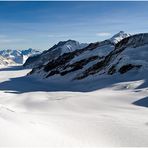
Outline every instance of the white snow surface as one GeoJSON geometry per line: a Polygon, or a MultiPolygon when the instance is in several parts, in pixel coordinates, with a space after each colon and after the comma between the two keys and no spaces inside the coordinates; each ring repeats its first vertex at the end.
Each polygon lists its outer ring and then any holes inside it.
{"type": "Polygon", "coordinates": [[[26,74],[30,71],[19,66],[12,67],[7,67],[0,70],[0,147],[31,147],[35,146],[44,147],[44,146],[51,147],[80,147],[125,146],[148,146],[148,139],[147,141],[148,133],[148,108],[134,105],[133,102],[148,97],[148,87],[138,88],[145,83],[146,79],[139,79],[131,81],[121,82],[114,78],[109,81],[106,79],[101,79],[92,83],[85,82],[83,83],[66,84],[62,83],[58,85],[54,83],[46,83],[42,81],[39,81],[32,77],[26,77],[26,74]]]}

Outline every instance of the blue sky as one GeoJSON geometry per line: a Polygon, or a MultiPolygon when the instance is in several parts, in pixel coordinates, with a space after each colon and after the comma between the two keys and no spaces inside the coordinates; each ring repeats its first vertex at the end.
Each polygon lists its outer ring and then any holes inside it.
{"type": "Polygon", "coordinates": [[[129,33],[148,32],[148,2],[0,2],[0,49],[9,49],[7,48],[16,49],[26,49],[30,47],[39,49],[43,50],[47,50],[47,49],[61,40],[75,39],[81,42],[91,42],[100,41],[109,38],[116,33],[122,30],[129,33]]]}

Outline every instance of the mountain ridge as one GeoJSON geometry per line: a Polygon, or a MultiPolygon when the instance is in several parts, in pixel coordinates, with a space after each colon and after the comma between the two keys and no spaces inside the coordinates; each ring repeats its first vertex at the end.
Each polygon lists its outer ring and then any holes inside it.
{"type": "Polygon", "coordinates": [[[32,57],[28,58],[26,62],[24,63],[24,67],[31,68],[35,66],[35,67],[37,66],[41,66],[39,65],[45,64],[47,59],[50,60],[52,60],[66,53],[74,51],[77,49],[80,49],[85,47],[89,44],[85,43],[81,43],[77,41],[73,40],[68,40],[66,41],[61,41],[59,42],[49,49],[45,51],[39,55],[32,57]]]}
{"type": "Polygon", "coordinates": [[[51,60],[46,59],[45,63],[33,68],[29,75],[37,75],[43,78],[55,80],[59,80],[63,79],[67,81],[76,80],[81,80],[87,78],[91,76],[95,77],[99,77],[117,74],[124,74],[133,71],[137,72],[143,69],[147,69],[148,65],[148,62],[146,57],[147,53],[148,43],[148,34],[144,33],[132,35],[127,34],[123,32],[120,32],[114,36],[110,39],[100,42],[91,43],[87,46],[86,47],[81,49],[77,49],[71,52],[65,53],[61,55],[55,59],[51,60]],[[114,43],[111,41],[114,38],[122,39],[114,43]],[[138,56],[135,54],[139,54],[138,56]],[[122,37],[119,36],[122,35],[122,37]]]}

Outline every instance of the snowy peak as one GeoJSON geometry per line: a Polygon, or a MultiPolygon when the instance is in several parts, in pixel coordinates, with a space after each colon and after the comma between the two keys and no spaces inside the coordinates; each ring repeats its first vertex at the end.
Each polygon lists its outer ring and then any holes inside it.
{"type": "Polygon", "coordinates": [[[53,51],[59,50],[61,52],[60,56],[61,55],[65,53],[71,52],[77,49],[81,49],[87,46],[87,44],[83,43],[79,43],[78,41],[72,40],[69,40],[65,41],[60,41],[57,45],[53,46],[55,48],[52,48],[52,52],[53,51]]]}
{"type": "Polygon", "coordinates": [[[110,40],[113,44],[117,44],[119,42],[123,39],[128,37],[132,35],[129,34],[124,32],[125,31],[120,31],[120,32],[114,35],[110,40]]]}
{"type": "Polygon", "coordinates": [[[116,48],[122,48],[129,47],[134,48],[146,45],[148,44],[148,33],[142,33],[138,34],[132,35],[126,38],[125,38],[116,44],[116,48]]]}
{"type": "Polygon", "coordinates": [[[30,49],[24,50],[11,50],[13,49],[2,50],[0,51],[0,55],[8,59],[10,59],[15,62],[15,63],[20,64],[24,63],[27,58],[33,55],[39,54],[40,52],[34,49],[28,48],[30,49]]]}
{"type": "Polygon", "coordinates": [[[30,68],[34,67],[38,67],[38,66],[47,64],[47,62],[51,61],[58,58],[60,56],[64,55],[66,53],[74,52],[76,50],[84,48],[89,44],[83,43],[79,43],[78,41],[72,40],[68,40],[66,41],[61,41],[46,51],[45,51],[41,54],[37,56],[33,57],[29,57],[25,63],[24,64],[25,67],[29,67],[30,68]]]}
{"type": "Polygon", "coordinates": [[[7,49],[8,50],[4,50],[0,51],[0,55],[6,58],[8,58],[12,60],[16,63],[22,63],[23,56],[22,56],[20,51],[19,50],[15,50],[7,49]]]}

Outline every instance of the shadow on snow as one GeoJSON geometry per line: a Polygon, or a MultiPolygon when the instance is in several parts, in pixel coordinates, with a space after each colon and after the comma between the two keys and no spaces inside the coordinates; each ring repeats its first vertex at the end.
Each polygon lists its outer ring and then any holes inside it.
{"type": "Polygon", "coordinates": [[[137,101],[133,102],[134,105],[136,105],[144,107],[148,107],[148,97],[144,97],[146,98],[143,98],[137,101]]]}
{"type": "MultiPolygon", "coordinates": [[[[6,93],[14,93],[18,94],[23,93],[41,91],[48,92],[59,91],[63,91],[82,92],[87,92],[94,91],[100,89],[106,88],[107,87],[111,87],[118,83],[123,82],[134,81],[139,79],[131,79],[131,77],[128,81],[126,74],[125,76],[119,77],[113,76],[109,78],[100,79],[93,81],[85,81],[82,83],[81,81],[76,83],[77,82],[63,83],[54,83],[48,82],[50,83],[38,81],[34,78],[26,76],[14,78],[9,79],[11,80],[5,81],[0,83],[0,90],[6,91],[4,92],[6,93]]],[[[21,66],[15,66],[11,67],[0,69],[0,71],[12,71],[23,70],[23,67],[21,66]]],[[[148,83],[147,78],[142,85],[137,88],[144,88],[148,86],[148,83]]],[[[128,89],[126,88],[120,88],[123,89],[128,89]]]]}

